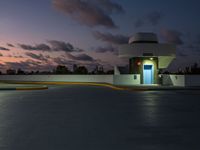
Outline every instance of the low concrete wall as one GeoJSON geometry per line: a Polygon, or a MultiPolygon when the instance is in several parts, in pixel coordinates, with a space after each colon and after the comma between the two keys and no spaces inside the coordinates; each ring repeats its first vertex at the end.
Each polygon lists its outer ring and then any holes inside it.
{"type": "Polygon", "coordinates": [[[38,82],[89,82],[102,83],[106,83],[118,85],[127,85],[125,86],[132,85],[139,85],[140,83],[140,75],[0,75],[0,81],[15,81],[38,82]]]}
{"type": "Polygon", "coordinates": [[[186,87],[200,86],[200,75],[162,75],[162,81],[163,85],[179,86],[188,86],[186,87]]]}
{"type": "Polygon", "coordinates": [[[30,81],[37,82],[35,81],[42,82],[76,82],[87,82],[104,83],[108,83],[113,84],[113,75],[0,75],[0,81],[30,81]]]}
{"type": "Polygon", "coordinates": [[[113,80],[113,84],[116,85],[123,85],[127,86],[134,85],[140,85],[140,75],[138,74],[134,75],[115,75],[113,80]]]}
{"type": "MultiPolygon", "coordinates": [[[[134,75],[0,75],[0,81],[27,81],[32,82],[30,81],[37,82],[85,82],[106,83],[117,85],[123,85],[127,86],[136,85],[140,85],[140,75],[138,74],[134,75]]],[[[162,75],[162,81],[163,85],[165,85],[170,86],[168,85],[175,86],[200,86],[200,75],[162,75]]]]}
{"type": "Polygon", "coordinates": [[[165,85],[170,86],[168,85],[175,86],[185,86],[185,76],[183,75],[162,75],[162,84],[165,85]]]}
{"type": "Polygon", "coordinates": [[[161,76],[161,84],[167,86],[172,86],[173,85],[172,81],[170,77],[170,75],[158,75],[161,76]]]}
{"type": "Polygon", "coordinates": [[[185,86],[185,76],[183,75],[170,75],[170,77],[174,86],[185,86]]]}
{"type": "Polygon", "coordinates": [[[185,78],[185,85],[188,86],[200,86],[200,75],[186,75],[185,78]]]}

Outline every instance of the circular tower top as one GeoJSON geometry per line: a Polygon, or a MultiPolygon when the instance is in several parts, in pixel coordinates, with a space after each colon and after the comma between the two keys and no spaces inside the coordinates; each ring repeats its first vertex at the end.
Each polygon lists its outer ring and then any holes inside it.
{"type": "Polygon", "coordinates": [[[136,33],[134,36],[130,37],[129,42],[129,44],[136,43],[158,43],[158,39],[156,34],[152,33],[136,33]]]}

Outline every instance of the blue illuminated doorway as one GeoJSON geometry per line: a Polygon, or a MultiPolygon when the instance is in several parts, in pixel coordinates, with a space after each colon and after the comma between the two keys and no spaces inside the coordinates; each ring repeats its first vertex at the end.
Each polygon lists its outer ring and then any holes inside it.
{"type": "Polygon", "coordinates": [[[154,76],[153,65],[144,65],[143,72],[143,83],[148,85],[149,84],[153,84],[154,82],[154,76]]]}

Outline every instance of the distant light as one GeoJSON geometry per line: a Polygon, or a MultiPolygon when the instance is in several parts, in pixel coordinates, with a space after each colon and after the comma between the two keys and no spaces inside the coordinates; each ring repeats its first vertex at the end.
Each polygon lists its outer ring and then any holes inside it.
{"type": "Polygon", "coordinates": [[[150,60],[154,60],[155,59],[151,57],[150,60]]]}

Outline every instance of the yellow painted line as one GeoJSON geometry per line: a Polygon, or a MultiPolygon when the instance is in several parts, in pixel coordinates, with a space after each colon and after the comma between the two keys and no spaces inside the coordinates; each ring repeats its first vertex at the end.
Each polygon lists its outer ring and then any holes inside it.
{"type": "Polygon", "coordinates": [[[28,91],[31,90],[29,91],[36,90],[45,90],[49,88],[47,87],[17,87],[16,90],[21,91],[28,91]]]}
{"type": "Polygon", "coordinates": [[[42,85],[40,84],[51,85],[76,85],[91,86],[101,86],[110,88],[116,90],[127,90],[126,88],[118,87],[110,84],[102,83],[91,83],[75,82],[14,82],[12,83],[19,84],[38,84],[42,85]]]}

